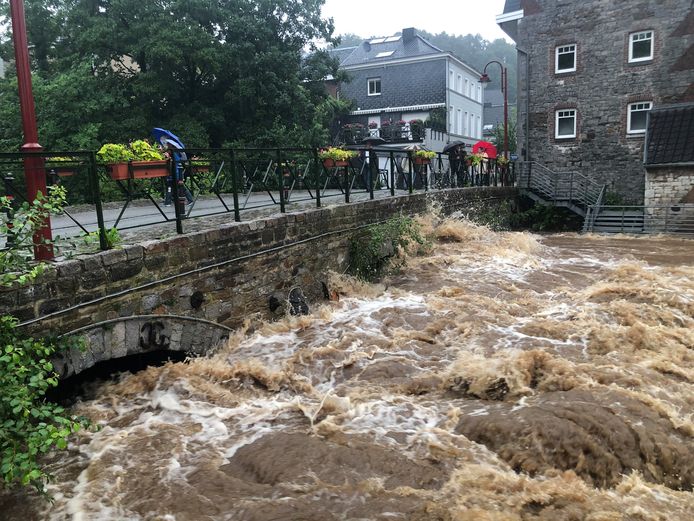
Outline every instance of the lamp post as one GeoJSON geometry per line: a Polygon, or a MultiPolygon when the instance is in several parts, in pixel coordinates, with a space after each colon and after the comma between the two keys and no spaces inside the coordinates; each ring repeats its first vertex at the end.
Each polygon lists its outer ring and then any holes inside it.
{"type": "Polygon", "coordinates": [[[487,63],[483,69],[483,73],[479,81],[480,83],[485,84],[492,82],[486,72],[489,65],[493,63],[499,65],[501,72],[501,88],[504,98],[504,158],[508,160],[508,90],[507,79],[508,73],[507,68],[498,61],[494,60],[487,63]]]}
{"type": "MultiPolygon", "coordinates": [[[[24,152],[40,152],[44,150],[38,142],[38,137],[28,49],[24,6],[22,0],[10,0],[13,39],[21,114],[24,137],[24,143],[20,149],[24,152]]],[[[24,167],[28,198],[30,202],[35,200],[39,192],[46,194],[45,162],[43,157],[36,155],[29,155],[24,157],[24,167]]],[[[46,218],[42,226],[33,237],[35,260],[49,260],[53,258],[53,250],[50,243],[52,239],[50,219],[46,218]]]]}

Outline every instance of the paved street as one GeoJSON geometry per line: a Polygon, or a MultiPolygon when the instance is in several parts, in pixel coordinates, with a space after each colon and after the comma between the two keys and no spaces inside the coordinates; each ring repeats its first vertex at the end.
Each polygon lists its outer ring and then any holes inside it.
{"type": "MultiPolygon", "coordinates": [[[[149,200],[139,200],[130,204],[121,217],[117,227],[123,243],[128,244],[176,235],[174,206],[166,207],[158,199],[159,209],[149,200]]],[[[188,218],[184,222],[184,232],[191,232],[214,227],[224,223],[233,221],[233,196],[224,194],[223,199],[229,210],[227,211],[221,201],[215,196],[206,195],[195,200],[193,204],[186,207],[188,218]]],[[[52,217],[53,235],[63,238],[73,238],[84,234],[83,228],[91,232],[97,230],[97,216],[93,206],[66,207],[66,214],[52,217]]],[[[280,212],[279,195],[273,191],[274,200],[266,193],[253,193],[247,198],[244,194],[239,194],[239,203],[241,210],[241,220],[246,221],[262,216],[272,215],[280,212]]],[[[307,191],[293,191],[285,208],[288,212],[316,206],[316,202],[307,191]]],[[[114,227],[123,207],[123,203],[109,203],[104,206],[103,211],[106,229],[114,227]]],[[[341,204],[345,204],[344,194],[338,190],[326,190],[320,199],[323,207],[341,204]]],[[[350,202],[363,201],[369,198],[369,193],[359,188],[350,194],[350,202]]],[[[382,198],[390,196],[389,190],[381,190],[374,193],[375,198],[382,198]]],[[[406,195],[407,191],[397,190],[395,195],[406,195]]]]}

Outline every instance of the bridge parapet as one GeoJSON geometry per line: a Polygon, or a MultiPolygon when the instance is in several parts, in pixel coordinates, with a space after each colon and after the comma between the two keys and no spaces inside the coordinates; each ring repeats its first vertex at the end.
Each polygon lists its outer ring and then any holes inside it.
{"type": "MultiPolygon", "coordinates": [[[[422,214],[434,205],[446,212],[474,209],[482,200],[488,205],[517,198],[517,189],[506,187],[452,189],[301,211],[240,223],[229,223],[214,229],[124,247],[57,263],[30,285],[0,289],[0,313],[18,316],[23,330],[36,336],[47,334],[57,335],[77,331],[86,332],[92,349],[84,353],[70,355],[71,367],[60,367],[65,374],[81,370],[100,360],[123,355],[135,350],[147,322],[139,321],[138,317],[159,316],[187,317],[232,328],[239,326],[249,316],[272,317],[267,301],[273,293],[287,295],[293,287],[300,285],[309,301],[320,300],[323,294],[321,282],[326,280],[329,271],[345,271],[350,238],[362,227],[399,215],[422,214]],[[108,324],[113,321],[113,330],[88,333],[94,324],[108,324]]],[[[185,342],[185,327],[179,340],[170,348],[199,353],[198,344],[185,342]]],[[[165,321],[163,327],[169,340],[177,339],[179,325],[165,321]]],[[[210,332],[210,343],[220,339],[210,332]]],[[[208,334],[201,331],[198,336],[206,339],[208,334]]]]}

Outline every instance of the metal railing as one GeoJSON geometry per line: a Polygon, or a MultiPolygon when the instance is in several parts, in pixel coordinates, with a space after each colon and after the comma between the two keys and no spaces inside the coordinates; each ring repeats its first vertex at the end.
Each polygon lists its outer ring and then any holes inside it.
{"type": "Polygon", "coordinates": [[[588,206],[585,217],[583,227],[583,233],[592,232],[596,219],[600,212],[602,207],[602,203],[606,192],[606,185],[603,186],[597,198],[597,199],[593,205],[588,206]]]}
{"type": "Polygon", "coordinates": [[[596,182],[587,176],[575,171],[554,171],[537,162],[521,162],[520,168],[518,187],[534,193],[543,199],[558,205],[573,206],[586,213],[588,207],[595,205],[604,192],[604,185],[596,182]]]}
{"type": "Polygon", "coordinates": [[[670,205],[604,205],[591,207],[591,214],[595,216],[591,225],[586,231],[598,233],[670,234],[694,235],[694,203],[675,203],[670,205]]]}
{"type": "MultiPolygon", "coordinates": [[[[311,148],[186,149],[182,151],[187,159],[170,160],[157,169],[130,162],[121,173],[97,162],[95,153],[79,151],[33,153],[46,159],[45,175],[48,185],[61,184],[67,188],[68,203],[62,214],[51,218],[53,235],[80,240],[87,239],[94,248],[109,249],[108,230],[114,228],[120,231],[159,225],[174,225],[177,233],[184,233],[184,223],[217,215],[232,214],[236,221],[265,209],[286,212],[289,207],[310,206],[321,207],[328,201],[352,201],[355,197],[373,199],[444,188],[486,186],[512,186],[515,182],[515,165],[500,166],[491,160],[474,167],[441,154],[421,164],[411,155],[411,151],[380,148],[359,151],[359,156],[338,168],[319,160],[319,149],[311,148]]],[[[0,153],[0,177],[4,180],[5,194],[14,196],[17,205],[26,201],[23,159],[30,153],[0,153]]],[[[0,247],[4,247],[6,238],[0,237],[0,247]]]]}

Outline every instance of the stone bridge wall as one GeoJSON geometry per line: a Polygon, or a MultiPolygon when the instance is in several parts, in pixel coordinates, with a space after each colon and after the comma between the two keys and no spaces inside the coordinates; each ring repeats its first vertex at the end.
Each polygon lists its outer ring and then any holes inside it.
{"type": "MultiPolygon", "coordinates": [[[[322,296],[322,283],[328,270],[345,269],[349,241],[356,227],[381,221],[399,214],[412,215],[426,211],[431,203],[436,203],[446,211],[475,207],[481,200],[492,203],[516,199],[515,188],[491,188],[458,189],[369,201],[280,215],[248,222],[227,224],[213,230],[182,235],[168,239],[142,243],[58,263],[31,285],[0,290],[0,313],[11,313],[21,320],[24,329],[33,334],[64,334],[102,322],[113,322],[133,316],[156,315],[192,317],[234,328],[252,314],[269,315],[268,300],[272,294],[279,293],[286,296],[291,288],[299,285],[310,300],[322,296]]],[[[183,335],[172,335],[177,326],[171,325],[168,349],[200,352],[199,346],[180,344],[183,335]]],[[[72,371],[77,372],[104,358],[103,353],[86,354],[72,371]]],[[[101,347],[114,355],[138,352],[137,345],[101,347]]],[[[104,344],[110,325],[94,344],[104,344]]],[[[144,331],[130,336],[138,345],[144,331]]],[[[121,338],[128,344],[127,335],[118,333],[107,338],[121,338]]],[[[152,348],[146,344],[140,351],[152,348]]]]}

